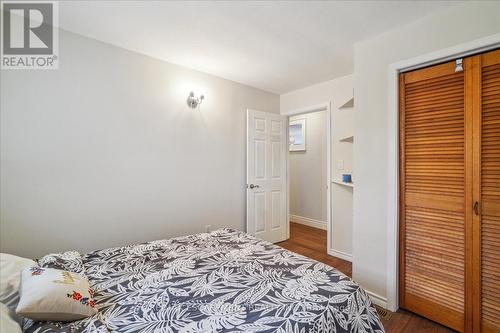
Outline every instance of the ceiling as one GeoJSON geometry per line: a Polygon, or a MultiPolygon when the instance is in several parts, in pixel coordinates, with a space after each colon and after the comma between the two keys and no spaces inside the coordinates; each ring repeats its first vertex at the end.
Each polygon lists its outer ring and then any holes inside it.
{"type": "Polygon", "coordinates": [[[60,3],[60,26],[67,30],[160,59],[268,91],[279,94],[352,73],[353,69],[353,44],[417,19],[439,9],[454,5],[461,1],[203,1],[197,2],[175,1],[68,1],[60,3]]]}

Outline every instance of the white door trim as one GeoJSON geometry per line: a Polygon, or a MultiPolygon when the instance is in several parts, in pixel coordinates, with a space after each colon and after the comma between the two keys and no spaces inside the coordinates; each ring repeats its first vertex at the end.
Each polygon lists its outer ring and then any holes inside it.
{"type": "Polygon", "coordinates": [[[396,311],[399,307],[398,291],[399,261],[399,173],[399,72],[401,72],[423,67],[482,52],[500,47],[500,33],[465,43],[413,58],[390,64],[388,69],[389,115],[389,126],[388,155],[389,159],[388,170],[388,179],[389,183],[388,190],[388,214],[389,220],[387,232],[388,238],[387,261],[387,279],[386,283],[387,293],[387,310],[396,311]]]}
{"type": "MultiPolygon", "coordinates": [[[[331,234],[332,230],[331,225],[331,123],[332,119],[331,110],[331,101],[302,108],[282,112],[281,114],[288,116],[288,122],[290,116],[303,114],[322,111],[326,111],[326,138],[327,142],[326,146],[327,166],[327,174],[325,188],[327,192],[326,204],[327,210],[327,251],[331,246],[331,234]]],[[[290,190],[289,183],[290,185],[289,158],[289,153],[287,153],[286,167],[287,173],[287,213],[288,225],[290,222],[290,190]]],[[[288,233],[291,228],[288,227],[288,233]]]]}
{"type": "Polygon", "coordinates": [[[291,110],[286,110],[280,113],[283,115],[290,116],[302,114],[310,113],[329,110],[330,108],[331,101],[323,103],[322,103],[305,107],[291,110]]]}

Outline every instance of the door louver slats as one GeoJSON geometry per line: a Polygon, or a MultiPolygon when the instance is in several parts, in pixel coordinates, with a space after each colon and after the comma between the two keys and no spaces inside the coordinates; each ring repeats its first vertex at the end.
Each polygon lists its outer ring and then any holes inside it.
{"type": "Polygon", "coordinates": [[[462,59],[462,70],[455,72],[455,61],[400,74],[400,205],[399,213],[400,233],[399,266],[400,306],[461,332],[486,333],[500,333],[500,49],[462,59]]]}
{"type": "Polygon", "coordinates": [[[482,204],[481,221],[481,311],[483,332],[500,332],[500,63],[481,68],[481,200],[482,204]]]}
{"type": "Polygon", "coordinates": [[[404,272],[400,281],[404,286],[404,307],[459,330],[464,323],[464,257],[465,253],[464,240],[464,186],[465,164],[464,151],[465,147],[464,80],[463,72],[455,73],[453,64],[443,64],[438,71],[423,70],[418,73],[403,74],[401,109],[405,112],[402,121],[401,147],[404,151],[404,157],[401,161],[405,203],[401,210],[400,218],[404,223],[404,272]]]}

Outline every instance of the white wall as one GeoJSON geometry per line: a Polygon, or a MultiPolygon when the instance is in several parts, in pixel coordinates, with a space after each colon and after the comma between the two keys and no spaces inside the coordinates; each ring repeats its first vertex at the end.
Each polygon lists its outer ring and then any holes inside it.
{"type": "Polygon", "coordinates": [[[312,222],[324,224],[326,230],[327,210],[325,185],[327,176],[326,135],[326,111],[321,111],[290,117],[290,120],[301,119],[306,118],[306,151],[297,151],[289,152],[290,192],[290,212],[292,220],[300,221],[302,218],[316,220],[312,222]]]}
{"type": "Polygon", "coordinates": [[[356,179],[354,198],[353,278],[367,290],[379,296],[379,301],[384,301],[388,293],[386,286],[388,276],[387,271],[388,263],[386,258],[388,245],[387,233],[389,220],[390,195],[390,189],[394,184],[395,174],[389,174],[388,170],[393,170],[389,164],[389,142],[392,135],[389,131],[389,125],[394,119],[389,119],[388,104],[388,70],[389,64],[439,50],[500,32],[500,2],[485,2],[473,1],[439,12],[396,30],[381,35],[373,39],[355,44],[355,92],[356,100],[354,162],[354,172],[356,179]]]}
{"type": "Polygon", "coordinates": [[[330,102],[333,98],[333,94],[334,84],[333,80],[330,80],[287,93],[280,96],[280,114],[286,114],[291,111],[310,107],[316,105],[330,102]]]}
{"type": "Polygon", "coordinates": [[[74,249],[83,251],[204,231],[206,226],[245,229],[246,108],[279,112],[279,97],[253,88],[170,64],[70,33],[60,31],[60,68],[56,70],[23,70],[1,71],[1,251],[26,256],[40,256],[49,252],[74,249]],[[189,109],[184,102],[192,88],[196,93],[205,92],[206,99],[198,110],[189,109]]]}

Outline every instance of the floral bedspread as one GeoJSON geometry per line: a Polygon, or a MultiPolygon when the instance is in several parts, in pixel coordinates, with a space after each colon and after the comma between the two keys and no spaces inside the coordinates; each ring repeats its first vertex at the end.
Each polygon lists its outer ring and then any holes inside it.
{"type": "Polygon", "coordinates": [[[40,266],[64,269],[86,275],[95,293],[98,313],[86,319],[69,323],[24,321],[24,332],[121,332],[125,333],[150,332],[385,332],[376,311],[364,290],[349,278],[334,268],[297,254],[242,232],[230,229],[221,229],[210,233],[205,233],[129,246],[105,249],[83,254],[72,252],[48,255],[39,260],[40,266]]]}

